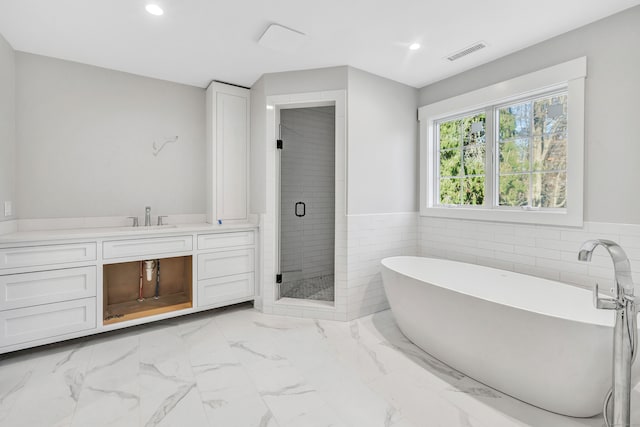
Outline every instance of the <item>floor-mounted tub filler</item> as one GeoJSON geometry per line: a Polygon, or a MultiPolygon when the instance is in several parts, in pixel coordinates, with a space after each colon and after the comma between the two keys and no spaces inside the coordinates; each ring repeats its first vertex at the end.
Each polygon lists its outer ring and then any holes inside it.
{"type": "MultiPolygon", "coordinates": [[[[441,259],[402,256],[382,259],[382,274],[385,291],[398,326],[407,337],[424,350],[452,367],[485,384],[528,403],[556,413],[578,417],[590,417],[601,413],[604,399],[612,385],[612,339],[616,315],[613,311],[599,310],[593,306],[592,293],[586,290],[558,282],[492,268],[441,259]]],[[[640,381],[640,369],[637,363],[633,368],[630,389],[640,381]]]]}
{"type": "Polygon", "coordinates": [[[601,246],[607,250],[614,263],[614,275],[615,287],[612,291],[613,298],[599,296],[597,283],[593,291],[594,306],[599,309],[615,310],[616,314],[613,335],[613,384],[605,399],[603,407],[604,417],[606,426],[630,426],[630,404],[632,377],[632,368],[637,352],[638,339],[635,288],[632,278],[630,265],[627,255],[619,245],[609,240],[590,240],[583,243],[577,256],[580,261],[591,261],[592,254],[596,247],[601,246]],[[609,401],[613,402],[609,412],[609,401]]]}

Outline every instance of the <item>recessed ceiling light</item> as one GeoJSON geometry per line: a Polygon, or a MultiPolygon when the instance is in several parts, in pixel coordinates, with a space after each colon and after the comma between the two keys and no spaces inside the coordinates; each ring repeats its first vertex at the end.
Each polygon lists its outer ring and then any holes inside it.
{"type": "Polygon", "coordinates": [[[164,12],[162,8],[156,4],[147,4],[145,8],[147,11],[149,13],[156,16],[162,16],[164,12]]]}
{"type": "Polygon", "coordinates": [[[418,43],[414,43],[409,46],[410,51],[411,50],[416,50],[420,49],[421,45],[418,43]]]}

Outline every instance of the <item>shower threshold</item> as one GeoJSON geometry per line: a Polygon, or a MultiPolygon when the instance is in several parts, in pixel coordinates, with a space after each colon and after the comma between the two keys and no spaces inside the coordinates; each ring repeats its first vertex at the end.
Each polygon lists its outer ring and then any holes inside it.
{"type": "Polygon", "coordinates": [[[327,309],[335,309],[334,301],[328,301],[305,299],[286,297],[282,297],[274,303],[277,305],[282,305],[292,307],[318,308],[327,309]]]}

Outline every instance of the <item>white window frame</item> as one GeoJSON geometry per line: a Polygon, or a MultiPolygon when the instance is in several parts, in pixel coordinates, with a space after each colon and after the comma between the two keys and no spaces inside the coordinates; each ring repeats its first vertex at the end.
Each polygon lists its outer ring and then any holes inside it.
{"type": "MultiPolygon", "coordinates": [[[[426,216],[522,223],[570,226],[583,226],[584,126],[584,94],[587,65],[586,57],[581,57],[576,59],[425,106],[419,108],[420,132],[420,215],[426,216]],[[484,206],[447,206],[437,205],[439,156],[435,127],[438,120],[484,109],[490,106],[500,105],[525,98],[563,89],[568,93],[567,115],[568,119],[567,172],[567,207],[563,209],[536,209],[497,207],[489,199],[484,206]]],[[[492,136],[487,133],[487,151],[486,186],[493,186],[496,173],[494,142],[492,136]]],[[[487,118],[487,131],[492,132],[493,126],[493,112],[487,118]]]]}

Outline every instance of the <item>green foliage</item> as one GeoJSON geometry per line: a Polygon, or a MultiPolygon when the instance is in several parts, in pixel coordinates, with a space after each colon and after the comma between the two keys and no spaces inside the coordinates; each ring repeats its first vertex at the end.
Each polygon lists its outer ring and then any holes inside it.
{"type": "MultiPolygon", "coordinates": [[[[550,97],[529,100],[497,109],[498,129],[498,204],[503,206],[566,207],[567,109],[567,96],[563,94],[550,97]]],[[[486,137],[485,133],[486,117],[484,112],[438,123],[439,149],[440,203],[458,205],[483,205],[485,191],[486,137]]]]}
{"type": "Polygon", "coordinates": [[[485,164],[486,148],[485,132],[486,120],[485,114],[483,113],[438,123],[440,150],[440,204],[447,204],[482,205],[484,201],[485,164]]]}
{"type": "Polygon", "coordinates": [[[500,191],[499,196],[499,205],[504,206],[524,206],[528,204],[529,184],[529,174],[520,174],[516,175],[499,175],[499,187],[500,191]]]}
{"type": "Polygon", "coordinates": [[[498,146],[499,168],[499,206],[523,206],[528,204],[529,184],[529,174],[513,175],[519,172],[528,172],[530,167],[529,158],[529,137],[530,110],[528,102],[498,109],[499,127],[498,125],[500,142],[498,146]]]}

